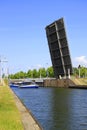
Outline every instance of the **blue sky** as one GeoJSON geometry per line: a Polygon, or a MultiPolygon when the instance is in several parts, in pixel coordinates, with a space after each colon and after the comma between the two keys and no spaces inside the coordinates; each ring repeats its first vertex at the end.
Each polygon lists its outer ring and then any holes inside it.
{"type": "Polygon", "coordinates": [[[72,63],[74,67],[79,65],[79,64],[87,66],[87,0],[42,0],[44,1],[38,0],[2,0],[4,1],[0,1],[0,55],[2,60],[6,59],[9,62],[5,63],[3,61],[2,66],[8,67],[10,73],[14,73],[21,70],[26,71],[30,69],[36,68],[37,69],[41,67],[47,67],[52,65],[51,62],[49,50],[46,36],[45,27],[56,20],[62,17],[64,17],[67,35],[70,51],[72,62],[72,63]]]}

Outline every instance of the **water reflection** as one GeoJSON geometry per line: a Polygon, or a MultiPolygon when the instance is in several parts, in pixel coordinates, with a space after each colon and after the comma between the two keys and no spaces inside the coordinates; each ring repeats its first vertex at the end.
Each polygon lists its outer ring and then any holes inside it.
{"type": "Polygon", "coordinates": [[[57,130],[57,128],[60,130],[64,130],[64,129],[68,130],[69,129],[70,130],[69,125],[66,124],[69,124],[70,111],[69,107],[70,108],[69,104],[69,100],[70,96],[69,98],[70,95],[68,93],[68,88],[67,91],[63,89],[54,89],[53,92],[52,108],[53,116],[53,126],[51,126],[51,129],[57,130]]]}
{"type": "Polygon", "coordinates": [[[30,89],[22,89],[14,88],[14,90],[21,99],[23,102],[24,100],[25,105],[32,111],[34,115],[38,120],[41,124],[44,130],[87,130],[87,90],[74,89],[70,89],[54,88],[48,88],[30,89]]]}
{"type": "Polygon", "coordinates": [[[58,99],[53,101],[55,101],[53,108],[54,114],[53,113],[54,119],[54,123],[52,124],[55,124],[55,120],[57,120],[57,122],[56,126],[55,130],[57,130],[56,128],[58,128],[60,130],[86,130],[87,128],[87,93],[86,95],[87,91],[87,90],[82,90],[76,89],[78,90],[72,89],[65,89],[67,90],[63,89],[63,90],[61,89],[57,91],[53,90],[55,91],[54,94],[54,99],[58,99]]]}

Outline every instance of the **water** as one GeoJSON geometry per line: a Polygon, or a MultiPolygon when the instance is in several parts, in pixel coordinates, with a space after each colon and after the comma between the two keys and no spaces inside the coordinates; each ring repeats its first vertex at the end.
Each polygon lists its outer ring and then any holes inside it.
{"type": "Polygon", "coordinates": [[[54,88],[47,88],[29,89],[13,88],[13,89],[15,92],[20,98],[23,101],[27,108],[28,108],[31,110],[33,114],[40,123],[42,126],[44,130],[87,130],[87,90],[77,89],[72,89],[54,88]]]}

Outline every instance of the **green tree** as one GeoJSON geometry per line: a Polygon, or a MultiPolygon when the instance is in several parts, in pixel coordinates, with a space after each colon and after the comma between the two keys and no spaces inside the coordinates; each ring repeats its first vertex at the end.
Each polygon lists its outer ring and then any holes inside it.
{"type": "Polygon", "coordinates": [[[10,79],[14,79],[14,74],[11,74],[7,77],[10,79]]]}
{"type": "Polygon", "coordinates": [[[86,72],[86,68],[82,66],[80,70],[80,75],[81,77],[85,77],[86,72]]]}
{"type": "Polygon", "coordinates": [[[33,69],[33,78],[37,78],[38,77],[38,73],[36,69],[33,69]]]}
{"type": "Polygon", "coordinates": [[[80,76],[82,77],[86,77],[87,75],[87,68],[82,66],[79,67],[81,68],[79,68],[74,67],[73,70],[73,75],[77,77],[78,75],[79,77],[79,69],[80,69],[80,76]]]}
{"type": "Polygon", "coordinates": [[[20,78],[26,78],[26,73],[22,71],[21,71],[18,73],[19,77],[20,78]]]}
{"type": "Polygon", "coordinates": [[[76,78],[79,74],[79,72],[78,68],[74,67],[73,70],[73,74],[76,78]]]}
{"type": "Polygon", "coordinates": [[[27,78],[32,78],[33,77],[32,73],[33,74],[32,70],[28,70],[27,74],[27,78]]]}
{"type": "Polygon", "coordinates": [[[54,77],[54,73],[52,65],[51,67],[47,68],[48,76],[49,77],[54,77]]]}
{"type": "Polygon", "coordinates": [[[41,68],[39,71],[39,76],[41,72],[41,77],[46,77],[46,72],[45,68],[41,68]]]}

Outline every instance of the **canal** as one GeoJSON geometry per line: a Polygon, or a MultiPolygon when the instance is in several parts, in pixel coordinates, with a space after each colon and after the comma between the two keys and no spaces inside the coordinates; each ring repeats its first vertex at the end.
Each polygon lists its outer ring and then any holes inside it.
{"type": "Polygon", "coordinates": [[[28,89],[18,88],[12,88],[13,90],[16,94],[24,103],[28,109],[32,112],[35,117],[40,123],[42,126],[44,130],[87,130],[87,90],[77,89],[73,89],[55,88],[49,88],[41,87],[37,89],[32,89],[26,88],[28,89]]]}

